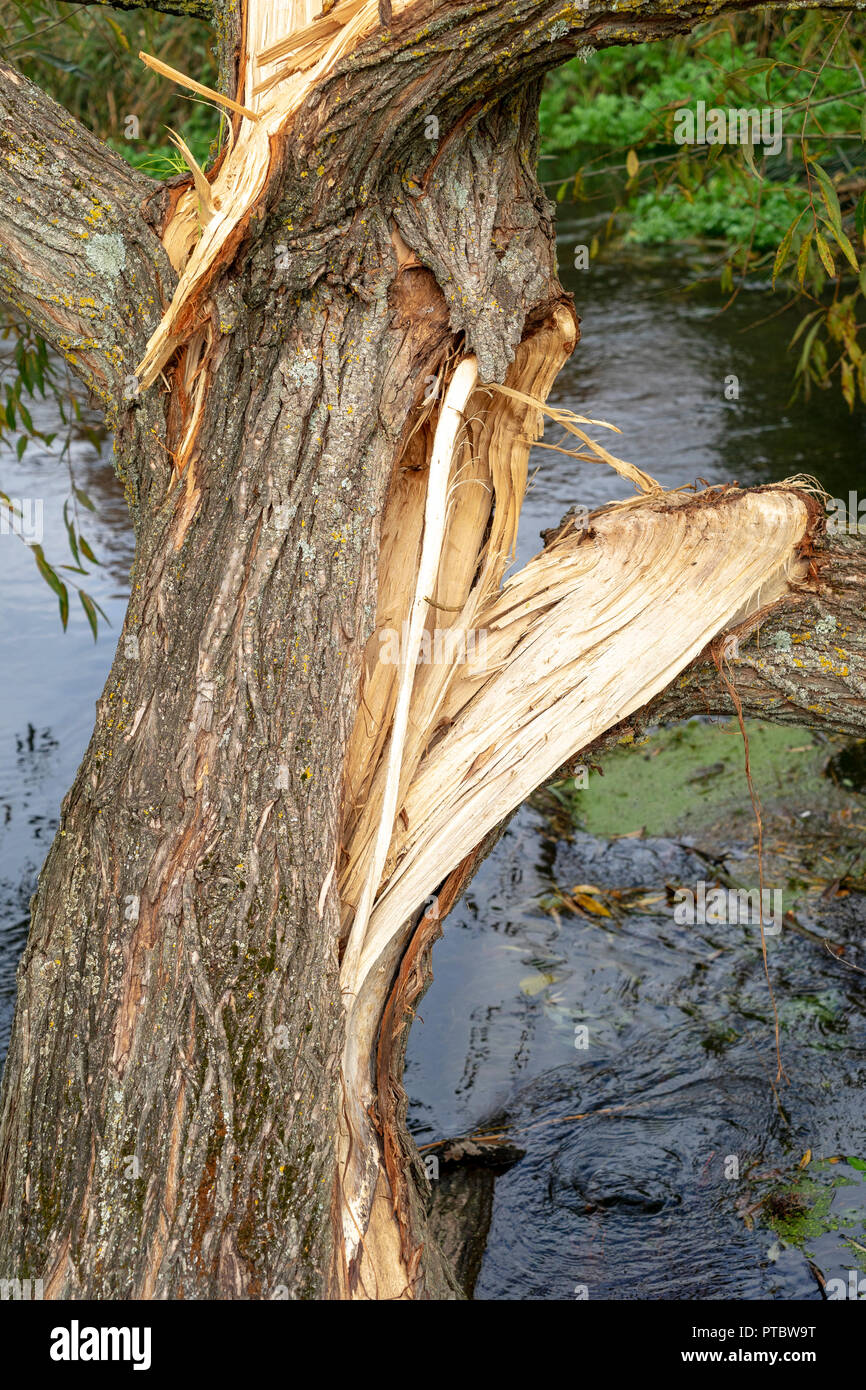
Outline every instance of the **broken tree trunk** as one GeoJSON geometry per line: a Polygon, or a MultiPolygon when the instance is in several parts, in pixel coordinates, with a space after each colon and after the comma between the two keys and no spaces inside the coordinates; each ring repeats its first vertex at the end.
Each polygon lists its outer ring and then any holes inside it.
{"type": "MultiPolygon", "coordinates": [[[[681,32],[719,7],[519,3],[394,5],[387,30],[371,0],[343,0],[318,15],[301,0],[233,5],[214,0],[232,135],[214,169],[163,188],[128,169],[19,74],[2,68],[2,293],[59,348],[107,407],[138,536],[129,611],[89,745],[40,880],[23,961],[0,1119],[0,1265],[13,1277],[41,1277],[50,1297],[459,1297],[453,1270],[426,1231],[427,1188],[408,1134],[400,1080],[407,1022],[429,972],[429,944],[506,816],[565,761],[669,694],[706,647],[806,595],[820,604],[821,506],[806,486],[669,495],[594,439],[602,423],[552,411],[588,454],[633,479],[639,496],[594,518],[590,531],[565,530],[503,588],[547,392],[577,341],[577,318],[555,275],[552,210],[534,176],[539,76],[582,43],[608,44],[681,32]]],[[[860,728],[863,699],[860,653],[842,678],[848,692],[819,718],[860,728]]],[[[830,587],[862,595],[862,571],[830,587]]],[[[811,671],[797,686],[799,706],[809,703],[811,671]]]]}

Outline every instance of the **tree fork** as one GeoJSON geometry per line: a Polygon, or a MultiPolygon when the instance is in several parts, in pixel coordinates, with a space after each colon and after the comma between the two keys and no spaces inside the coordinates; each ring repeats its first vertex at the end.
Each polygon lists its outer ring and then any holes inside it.
{"type": "MultiPolygon", "coordinates": [[[[677,500],[631,469],[647,497],[594,521],[595,537],[559,536],[503,591],[541,407],[578,334],[573,307],[556,280],[553,213],[534,176],[539,78],[583,43],[633,42],[686,31],[724,6],[577,5],[483,3],[395,5],[385,33],[376,6],[343,0],[310,25],[305,7],[248,0],[242,30],[228,0],[215,0],[224,91],[253,114],[233,118],[233,143],[205,181],[157,185],[128,169],[18,74],[3,68],[0,203],[14,230],[0,250],[4,294],[61,350],[118,421],[118,463],[136,519],[137,547],[129,609],[96,724],[33,901],[0,1117],[0,1252],[10,1273],[44,1278],[48,1297],[455,1297],[456,1281],[425,1232],[426,1196],[399,1089],[407,1019],[426,979],[428,946],[443,912],[460,893],[505,815],[561,761],[609,734],[599,688],[591,718],[576,718],[584,672],[622,669],[632,640],[599,598],[608,583],[633,610],[635,639],[652,631],[652,604],[676,590],[680,639],[635,668],[616,726],[654,705],[710,642],[806,590],[820,529],[814,502],[795,488],[677,500]],[[437,512],[435,582],[418,588],[430,470],[449,383],[471,357],[479,374],[447,453],[446,513],[437,512]],[[424,632],[462,638],[489,625],[492,652],[455,664],[382,661],[382,632],[401,632],[415,602],[424,608],[424,632]],[[514,740],[493,731],[499,690],[518,673],[545,683],[514,740]],[[594,653],[579,620],[578,603],[595,602],[607,645],[594,653]],[[409,719],[389,760],[395,708],[409,690],[409,719]],[[673,542],[695,559],[693,578],[667,558],[673,542]],[[705,614],[691,614],[698,578],[710,585],[705,614]],[[628,564],[647,556],[641,583],[620,583],[628,564]],[[58,282],[59,254],[74,272],[74,295],[58,282]],[[423,127],[434,110],[442,128],[434,151],[423,127]],[[288,43],[268,31],[267,13],[283,16],[288,43]]],[[[861,649],[855,632],[842,727],[856,723],[861,649]]],[[[810,703],[810,681],[790,671],[783,716],[810,703]]],[[[602,458],[627,468],[587,437],[579,417],[559,418],[602,458]]],[[[843,568],[830,579],[856,605],[860,581],[843,568]]]]}

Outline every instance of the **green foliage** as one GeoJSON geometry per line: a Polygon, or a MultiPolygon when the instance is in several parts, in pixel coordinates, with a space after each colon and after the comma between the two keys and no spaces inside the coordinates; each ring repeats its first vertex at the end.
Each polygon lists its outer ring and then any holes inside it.
{"type": "MultiPolygon", "coordinates": [[[[205,169],[219,149],[225,129],[225,117],[205,100],[189,98],[185,102],[185,109],[181,126],[171,126],[180,133],[199,164],[205,169]]],[[[127,161],[153,178],[164,179],[188,172],[187,166],[175,147],[169,143],[153,148],[142,142],[134,143],[111,136],[109,142],[127,161]]]]}
{"type": "Polygon", "coordinates": [[[606,237],[645,244],[700,243],[703,273],[717,276],[722,294],[735,295],[748,277],[768,280],[796,306],[801,320],[793,336],[795,391],[837,385],[852,410],[858,397],[866,404],[866,360],[858,322],[866,295],[866,101],[862,74],[866,57],[863,30],[847,15],[791,12],[724,17],[675,42],[600,51],[585,61],[578,59],[550,76],[542,101],[542,135],[547,156],[577,151],[582,162],[559,186],[558,197],[600,203],[607,213],[606,237]],[[674,140],[677,108],[693,109],[700,99],[708,109],[779,108],[784,136],[782,151],[771,157],[761,145],[677,145],[674,140]]]}
{"type": "MultiPolygon", "coordinates": [[[[759,18],[749,15],[712,22],[687,38],[598,51],[588,62],[578,58],[549,75],[541,101],[541,131],[546,151],[568,151],[576,145],[624,147],[644,143],[649,134],[662,146],[672,131],[672,114],[678,106],[703,100],[709,105],[783,105],[790,110],[809,99],[815,72],[809,65],[824,39],[840,23],[812,12],[803,23],[791,16],[759,18]]],[[[821,126],[827,134],[851,130],[852,110],[858,112],[863,102],[840,97],[860,85],[855,69],[836,62],[822,73],[820,89],[811,94],[813,104],[822,99],[821,126]],[[840,100],[826,100],[839,93],[840,100]]]]}
{"type": "Polygon", "coordinates": [[[771,185],[764,191],[760,218],[756,221],[750,188],[740,179],[720,171],[698,185],[688,198],[677,188],[647,191],[632,198],[629,203],[628,239],[641,243],[666,243],[696,239],[714,239],[739,244],[751,242],[755,250],[775,250],[789,226],[792,213],[797,204],[797,186],[793,180],[771,185]]]}
{"type": "Polygon", "coordinates": [[[137,56],[142,50],[212,86],[217,79],[208,26],[188,19],[141,10],[129,11],[61,3],[57,0],[0,0],[0,49],[5,57],[134,165],[156,179],[170,177],[186,168],[166,136],[169,127],[180,132],[200,163],[206,164],[212,146],[215,153],[220,133],[220,114],[210,104],[192,96],[146,67],[137,56]]]}

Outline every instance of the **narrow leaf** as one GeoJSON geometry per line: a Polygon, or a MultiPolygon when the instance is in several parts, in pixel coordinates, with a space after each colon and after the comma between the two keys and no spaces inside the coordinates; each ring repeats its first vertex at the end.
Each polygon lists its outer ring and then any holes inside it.
{"type": "Polygon", "coordinates": [[[776,253],[772,276],[772,282],[774,287],[777,276],[782,268],[789,252],[794,234],[805,213],[805,207],[795,218],[784,235],[776,253]]]}
{"type": "Polygon", "coordinates": [[[834,230],[841,231],[842,227],[841,210],[837,193],[830,179],[824,170],[815,161],[810,161],[812,170],[818,182],[834,230]]]}
{"type": "Polygon", "coordinates": [[[812,237],[812,233],[808,232],[804,239],[799,252],[796,271],[798,280],[801,286],[803,285],[807,264],[809,251],[812,237]]]}
{"type": "Polygon", "coordinates": [[[84,590],[79,590],[79,596],[93,634],[95,642],[98,637],[98,620],[95,606],[89,595],[84,590]]]}
{"type": "Polygon", "coordinates": [[[836,277],[836,269],[829,246],[826,240],[820,232],[816,231],[815,236],[816,244],[820,258],[828,274],[832,277],[836,277]]]}
{"type": "Polygon", "coordinates": [[[73,490],[78,501],[89,510],[95,512],[96,508],[94,504],[86,493],[76,486],[73,490]]]}
{"type": "Polygon", "coordinates": [[[69,503],[69,498],[64,504],[63,513],[63,517],[67,532],[69,546],[74,560],[77,567],[80,568],[81,564],[74,529],[69,519],[68,513],[69,503]]]}
{"type": "Polygon", "coordinates": [[[812,345],[816,334],[821,325],[820,317],[813,325],[808,334],[805,340],[801,354],[796,370],[795,375],[799,375],[805,370],[810,354],[812,345]]]}
{"type": "Polygon", "coordinates": [[[69,604],[67,589],[54,570],[45,559],[41,545],[33,545],[31,548],[35,556],[39,572],[58,597],[62,625],[65,631],[68,622],[69,604]]]}
{"type": "Polygon", "coordinates": [[[80,548],[85,557],[92,563],[97,565],[100,563],[83,535],[80,532],[78,539],[80,548]]]}
{"type": "Polygon", "coordinates": [[[836,231],[836,237],[837,243],[851,266],[855,272],[859,272],[860,267],[854,249],[844,231],[836,231]]]}

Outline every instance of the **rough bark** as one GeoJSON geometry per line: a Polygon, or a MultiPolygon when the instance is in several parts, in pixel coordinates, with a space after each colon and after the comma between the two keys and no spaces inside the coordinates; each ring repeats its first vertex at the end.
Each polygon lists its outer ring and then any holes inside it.
{"type": "MultiPolygon", "coordinates": [[[[129,610],[93,732],[33,900],[0,1118],[0,1266],[17,1277],[42,1277],[50,1297],[458,1296],[458,1285],[425,1228],[429,1194],[407,1131],[399,1083],[406,1024],[428,968],[429,922],[407,923],[381,994],[387,1021],[378,1052],[379,1200],[393,1228],[366,1268],[344,1259],[337,1152],[345,1021],[338,974],[343,931],[335,879],[346,817],[344,764],[358,709],[365,648],[375,626],[381,518],[401,472],[425,467],[413,429],[431,376],[446,377],[456,353],[475,353],[482,381],[514,380],[520,349],[569,306],[554,274],[553,211],[534,178],[539,75],[584,42],[630,42],[684,31],[722,5],[601,7],[519,3],[418,4],[363,44],[316,87],[274,149],[267,189],[200,296],[159,382],[132,402],[128,379],[177,283],[159,237],[180,193],[135,175],[16,72],[0,70],[3,154],[0,207],[10,229],[1,249],[2,293],[66,355],[117,424],[117,463],[135,517],[137,545],[129,610]],[[443,136],[432,146],[423,129],[427,114],[437,114],[443,136]]],[[[816,647],[815,663],[800,676],[773,660],[790,711],[808,706],[817,679],[834,727],[861,727],[862,686],[831,690],[816,647]]],[[[229,5],[220,5],[224,88],[233,90],[240,48],[229,5]]],[[[852,550],[826,601],[857,605],[863,575],[852,550]]],[[[457,868],[437,895],[444,908],[465,886],[484,845],[457,868]]]]}
{"type": "Polygon", "coordinates": [[[176,276],[148,218],[163,187],[133,169],[27,78],[0,60],[0,206],[4,227],[0,243],[0,295],[60,352],[115,423],[125,383],[174,290],[176,276]]]}
{"type": "Polygon", "coordinates": [[[221,349],[209,363],[208,404],[192,447],[185,449],[184,398],[191,395],[201,342],[175,368],[160,438],[152,438],[133,410],[117,433],[120,468],[135,484],[139,529],[130,606],[89,749],[63,809],[59,834],[39,882],[6,1075],[8,1100],[3,1132],[3,1221],[29,1269],[37,1258],[52,1295],[256,1295],[284,1285],[293,1296],[318,1292],[330,1261],[334,1122],[341,1022],[336,977],[337,905],[327,881],[336,856],[342,754],[355,709],[360,657],[374,593],[375,521],[401,423],[415,392],[414,357],[431,370],[429,318],[418,324],[387,299],[395,261],[381,224],[364,237],[365,296],[325,285],[289,314],[273,261],[231,282],[216,308],[221,349]],[[46,1116],[34,1146],[33,1113],[46,1116]]]}
{"type": "Polygon", "coordinates": [[[82,0],[86,4],[103,6],[123,10],[147,9],[178,16],[208,20],[212,17],[214,6],[211,0],[82,0]]]}

